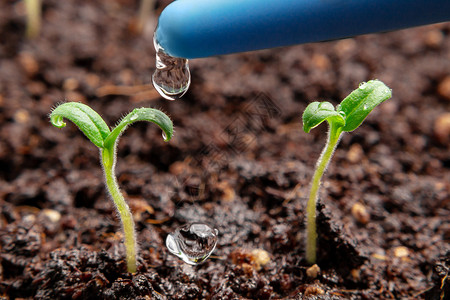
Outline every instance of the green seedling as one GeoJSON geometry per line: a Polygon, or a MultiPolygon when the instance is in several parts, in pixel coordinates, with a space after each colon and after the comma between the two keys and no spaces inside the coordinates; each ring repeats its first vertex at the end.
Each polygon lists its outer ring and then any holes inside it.
{"type": "Polygon", "coordinates": [[[34,38],[38,36],[40,31],[41,25],[41,1],[43,0],[24,0],[25,7],[27,18],[26,32],[26,36],[29,38],[34,38]]]}
{"type": "Polygon", "coordinates": [[[312,180],[309,199],[307,205],[307,231],[306,258],[307,262],[312,264],[316,262],[316,241],[317,237],[316,226],[316,203],[321,183],[321,179],[328,165],[343,132],[350,132],[358,128],[370,112],[378,105],[391,97],[391,91],[383,82],[376,80],[372,80],[366,83],[363,83],[355,90],[346,97],[336,108],[330,102],[312,102],[306,108],[302,116],[303,122],[303,129],[307,134],[311,129],[316,127],[324,121],[329,123],[328,140],[317,162],[315,172],[312,180]]]}
{"type": "Polygon", "coordinates": [[[150,108],[143,108],[135,109],[127,115],[111,130],[109,128],[103,119],[92,109],[88,106],[80,103],[70,102],[59,105],[55,108],[50,115],[51,122],[55,127],[62,128],[66,126],[64,118],[71,121],[86,135],[88,139],[100,149],[100,157],[103,168],[107,189],[112,199],[119,214],[121,221],[125,239],[126,257],[128,271],[132,273],[136,272],[137,265],[136,260],[137,250],[136,237],[133,218],[132,214],[119,188],[114,171],[116,163],[116,153],[119,136],[124,132],[128,125],[138,121],[147,121],[152,122],[159,126],[163,132],[163,137],[165,141],[170,140],[173,134],[173,124],[169,117],[161,111],[150,108]]]}
{"type": "Polygon", "coordinates": [[[155,3],[155,0],[141,0],[140,3],[139,11],[137,21],[137,31],[140,35],[143,31],[146,23],[152,16],[153,12],[152,10],[155,3]]]}

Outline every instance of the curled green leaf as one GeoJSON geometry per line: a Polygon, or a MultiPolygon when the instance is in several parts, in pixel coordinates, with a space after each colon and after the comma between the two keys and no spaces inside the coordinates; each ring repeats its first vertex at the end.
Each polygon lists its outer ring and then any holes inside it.
{"type": "Polygon", "coordinates": [[[105,139],[111,133],[107,125],[101,117],[95,111],[85,104],[74,102],[69,102],[60,105],[54,109],[50,115],[51,122],[55,127],[62,128],[66,126],[64,118],[71,121],[86,135],[88,139],[98,147],[103,148],[105,139]]]}
{"type": "Polygon", "coordinates": [[[344,117],[340,113],[336,112],[334,107],[331,103],[327,102],[318,102],[316,101],[309,104],[306,108],[302,116],[303,124],[303,129],[307,134],[313,128],[317,127],[319,125],[324,121],[332,122],[338,126],[344,126],[345,122],[344,117]]]}
{"type": "Polygon", "coordinates": [[[109,137],[105,140],[105,145],[109,145],[115,142],[120,135],[126,128],[129,125],[135,122],[140,121],[148,121],[156,124],[162,129],[163,133],[163,137],[165,141],[169,141],[173,135],[173,123],[169,117],[164,113],[156,109],[150,108],[139,108],[135,109],[123,118],[120,122],[112,131],[109,137]]]}
{"type": "Polygon", "coordinates": [[[367,116],[375,107],[391,97],[393,92],[382,82],[378,80],[372,80],[365,83],[363,83],[355,90],[346,97],[337,108],[337,112],[345,113],[345,125],[342,130],[348,132],[355,130],[364,120],[367,116]]]}

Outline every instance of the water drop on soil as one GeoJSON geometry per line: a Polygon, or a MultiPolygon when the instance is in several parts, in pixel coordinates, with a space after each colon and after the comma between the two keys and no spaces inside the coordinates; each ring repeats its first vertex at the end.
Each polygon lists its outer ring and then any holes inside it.
{"type": "Polygon", "coordinates": [[[152,77],[152,81],[155,88],[162,97],[169,100],[175,100],[181,98],[187,91],[191,82],[191,78],[187,59],[173,57],[164,52],[164,49],[159,44],[154,36],[153,40],[156,53],[156,69],[152,77]]]}
{"type": "Polygon", "coordinates": [[[172,233],[167,236],[166,245],[169,251],[180,258],[186,263],[193,265],[199,264],[205,261],[215,249],[218,239],[218,230],[202,223],[194,223],[190,224],[187,224],[177,229],[172,233]]]}

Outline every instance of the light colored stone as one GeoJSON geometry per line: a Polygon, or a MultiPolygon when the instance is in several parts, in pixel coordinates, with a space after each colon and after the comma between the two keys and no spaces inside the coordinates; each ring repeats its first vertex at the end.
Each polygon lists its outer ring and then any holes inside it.
{"type": "Polygon", "coordinates": [[[307,276],[310,278],[317,278],[317,277],[320,273],[320,267],[316,264],[312,265],[314,266],[309,267],[306,271],[307,276]]]}
{"type": "Polygon", "coordinates": [[[368,223],[370,220],[370,215],[367,211],[366,207],[362,204],[358,202],[354,204],[351,210],[351,212],[353,216],[357,221],[358,222],[364,225],[368,223]]]}

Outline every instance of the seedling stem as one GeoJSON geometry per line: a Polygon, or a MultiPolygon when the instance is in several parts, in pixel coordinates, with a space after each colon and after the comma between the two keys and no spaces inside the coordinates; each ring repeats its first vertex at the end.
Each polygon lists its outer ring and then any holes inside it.
{"type": "Polygon", "coordinates": [[[316,217],[316,205],[318,194],[321,184],[321,180],[324,173],[339,142],[342,131],[342,127],[331,124],[329,130],[327,143],[318,160],[312,182],[309,199],[307,205],[307,241],[306,258],[309,263],[313,264],[316,260],[316,246],[317,242],[316,217]]]}
{"type": "Polygon", "coordinates": [[[165,141],[169,141],[173,134],[173,124],[169,117],[160,111],[150,108],[144,108],[136,109],[123,118],[115,128],[111,131],[101,117],[93,110],[88,106],[80,103],[70,102],[61,105],[55,108],[50,115],[51,123],[55,126],[59,128],[65,127],[64,118],[71,120],[100,150],[100,159],[103,167],[106,185],[109,193],[119,214],[125,238],[126,258],[128,272],[135,273],[137,269],[136,257],[137,255],[137,247],[135,230],[133,217],[129,207],[120,191],[115,174],[116,157],[118,140],[121,133],[131,124],[137,121],[147,121],[155,123],[164,131],[165,141]]]}
{"type": "MultiPolygon", "coordinates": [[[[126,253],[126,259],[128,271],[132,273],[136,272],[136,247],[137,249],[135,230],[133,217],[129,207],[120,191],[114,172],[116,162],[115,155],[116,149],[105,149],[107,148],[101,150],[101,158],[104,170],[104,174],[106,181],[107,188],[116,207],[119,213],[124,233],[126,253]]],[[[115,143],[113,148],[116,148],[117,143],[115,143]]]]}
{"type": "Polygon", "coordinates": [[[27,18],[26,32],[26,36],[29,38],[34,38],[38,36],[40,31],[41,25],[41,1],[43,0],[26,0],[24,1],[27,18]]]}
{"type": "Polygon", "coordinates": [[[317,201],[323,175],[339,142],[342,132],[349,132],[355,130],[364,120],[371,111],[378,105],[391,97],[391,91],[383,82],[376,80],[372,80],[362,84],[342,101],[336,108],[330,102],[313,102],[307,106],[302,116],[303,122],[303,128],[306,133],[326,120],[329,124],[328,141],[317,162],[311,185],[309,199],[307,205],[307,224],[306,259],[308,263],[313,264],[316,262],[317,249],[317,236],[316,211],[317,201]]]}

